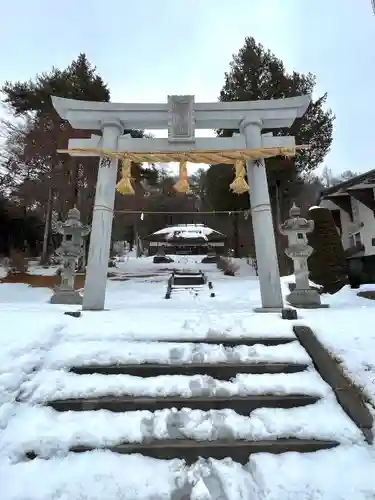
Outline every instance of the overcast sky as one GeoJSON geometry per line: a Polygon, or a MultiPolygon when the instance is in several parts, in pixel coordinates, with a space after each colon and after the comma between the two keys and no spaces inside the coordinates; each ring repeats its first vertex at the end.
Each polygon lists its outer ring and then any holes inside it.
{"type": "Polygon", "coordinates": [[[328,91],[328,104],[337,116],[332,149],[324,162],[337,173],[345,170],[364,171],[375,168],[375,159],[371,147],[375,138],[374,116],[375,112],[374,80],[375,70],[375,17],[369,0],[141,0],[65,0],[61,2],[46,0],[34,0],[30,2],[3,2],[1,10],[2,20],[0,34],[0,82],[29,79],[39,72],[48,71],[52,65],[64,68],[81,52],[85,52],[109,85],[113,101],[134,102],[165,101],[167,94],[196,94],[196,100],[217,100],[232,54],[240,49],[246,36],[253,36],[282,59],[289,71],[312,72],[317,76],[317,95],[328,91]]]}

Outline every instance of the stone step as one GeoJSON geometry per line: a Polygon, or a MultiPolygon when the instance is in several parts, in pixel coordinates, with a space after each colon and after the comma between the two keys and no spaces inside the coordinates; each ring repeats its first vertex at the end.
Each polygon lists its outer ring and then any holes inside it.
{"type": "MultiPolygon", "coordinates": [[[[230,457],[235,461],[242,464],[247,464],[250,454],[259,453],[267,453],[278,454],[286,452],[291,452],[304,453],[333,448],[339,445],[337,441],[323,440],[307,440],[290,438],[292,439],[261,440],[259,441],[225,440],[205,441],[183,440],[160,440],[144,443],[126,443],[103,448],[119,454],[131,454],[135,453],[159,459],[166,459],[168,460],[176,458],[185,459],[188,464],[192,464],[201,457],[206,458],[224,459],[230,457]]],[[[84,446],[75,446],[70,449],[70,452],[77,453],[82,453],[92,451],[99,448],[84,446]]],[[[38,455],[31,450],[25,454],[28,459],[35,459],[38,455]]]]}
{"type": "Polygon", "coordinates": [[[172,282],[172,286],[177,286],[175,285],[184,286],[191,286],[204,285],[206,282],[204,276],[184,276],[180,275],[182,276],[174,276],[172,282]]]}
{"type": "Polygon", "coordinates": [[[175,269],[172,274],[175,276],[189,276],[187,277],[196,276],[194,277],[200,276],[204,276],[204,273],[201,271],[183,270],[181,270],[175,269]]]}
{"type": "Polygon", "coordinates": [[[219,380],[228,380],[234,377],[238,374],[265,374],[292,373],[301,372],[308,368],[308,364],[302,363],[268,362],[240,363],[220,363],[210,364],[200,363],[178,364],[158,364],[152,363],[103,365],[95,364],[76,366],[70,368],[71,372],[81,375],[86,374],[95,374],[114,375],[123,374],[141,377],[154,377],[164,375],[184,375],[188,376],[201,375],[207,375],[219,380]]]}
{"type": "Polygon", "coordinates": [[[197,338],[185,338],[183,337],[179,338],[174,338],[142,339],[142,342],[148,342],[154,340],[158,342],[203,344],[216,345],[222,345],[225,347],[235,347],[243,345],[248,346],[260,345],[273,346],[285,344],[298,341],[296,337],[235,337],[231,338],[219,337],[197,338]]]}
{"type": "MultiPolygon", "coordinates": [[[[171,289],[171,290],[174,296],[175,295],[179,293],[182,294],[186,294],[186,292],[190,291],[201,292],[206,289],[202,286],[195,286],[197,285],[191,286],[184,286],[186,285],[181,286],[177,286],[173,285],[171,289]]],[[[208,292],[208,287],[207,290],[208,292]]]]}
{"type": "Polygon", "coordinates": [[[195,289],[200,290],[208,288],[209,287],[204,284],[187,285],[183,284],[176,283],[172,285],[172,290],[181,291],[182,291],[190,289],[195,289]]]}
{"type": "Polygon", "coordinates": [[[299,394],[277,395],[252,395],[243,397],[239,396],[224,397],[214,396],[210,397],[206,396],[185,397],[177,396],[153,397],[116,396],[111,396],[88,398],[66,399],[49,401],[47,405],[53,408],[57,411],[90,411],[103,409],[114,412],[120,412],[142,410],[154,411],[169,408],[167,409],[175,408],[179,410],[183,408],[198,409],[203,411],[229,409],[233,410],[238,414],[247,416],[254,410],[258,408],[282,408],[287,409],[297,407],[305,406],[316,403],[320,398],[314,396],[299,394]]]}

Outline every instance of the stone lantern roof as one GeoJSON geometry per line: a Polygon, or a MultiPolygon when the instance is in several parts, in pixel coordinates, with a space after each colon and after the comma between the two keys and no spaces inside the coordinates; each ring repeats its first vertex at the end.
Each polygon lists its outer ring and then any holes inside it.
{"type": "Polygon", "coordinates": [[[83,226],[80,220],[80,211],[75,207],[68,211],[67,218],[65,222],[63,223],[63,227],[81,227],[83,226]]]}
{"type": "Polygon", "coordinates": [[[57,230],[60,234],[64,234],[68,230],[81,230],[81,235],[86,236],[90,231],[89,226],[83,225],[80,219],[80,211],[75,207],[68,211],[67,218],[64,222],[57,223],[57,230]]]}
{"type": "Polygon", "coordinates": [[[289,212],[290,218],[286,220],[282,225],[281,223],[280,230],[283,232],[295,231],[300,230],[310,232],[313,230],[313,221],[302,217],[300,217],[301,211],[299,207],[293,202],[293,204],[289,212]]]}

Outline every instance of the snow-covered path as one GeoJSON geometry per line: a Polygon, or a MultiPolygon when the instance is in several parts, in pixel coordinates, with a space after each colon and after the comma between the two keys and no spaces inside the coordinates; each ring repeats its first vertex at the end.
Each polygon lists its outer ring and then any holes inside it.
{"type": "MultiPolygon", "coordinates": [[[[2,317],[0,340],[0,482],[5,488],[2,496],[5,500],[94,499],[177,499],[194,486],[191,498],[200,499],[219,498],[214,491],[223,491],[228,499],[322,499],[333,500],[374,498],[375,492],[372,477],[375,471],[375,450],[364,443],[362,435],[337,404],[330,388],[316,374],[306,353],[294,338],[291,322],[280,320],[277,315],[255,315],[250,308],[258,304],[259,291],[256,279],[250,276],[222,277],[212,267],[210,272],[215,284],[216,298],[183,296],[170,301],[164,300],[166,274],[109,283],[107,304],[110,310],[102,313],[86,313],[78,319],[62,315],[69,308],[45,304],[51,292],[44,289],[31,289],[21,285],[0,285],[0,313],[2,317]],[[68,453],[69,446],[80,444],[102,447],[121,442],[141,442],[145,439],[165,439],[170,437],[170,420],[176,418],[185,437],[207,440],[229,435],[237,439],[257,439],[287,436],[335,439],[342,443],[338,448],[309,454],[253,455],[244,467],[229,460],[202,460],[189,467],[178,459],[170,461],[155,460],[138,455],[120,456],[107,451],[95,451],[79,455],[68,453]],[[238,415],[230,410],[204,412],[196,410],[112,413],[105,410],[59,413],[41,404],[54,398],[105,395],[159,395],[178,394],[187,398],[200,392],[216,394],[304,393],[320,396],[321,400],[313,405],[291,409],[259,408],[248,416],[238,415]],[[170,375],[145,379],[124,375],[77,375],[67,371],[74,365],[97,363],[173,363],[177,359],[186,363],[199,362],[212,363],[233,361],[254,362],[264,361],[305,363],[309,365],[306,372],[268,375],[239,375],[231,381],[209,380],[203,376],[188,377],[170,375]],[[214,337],[290,337],[294,341],[280,346],[260,345],[231,347],[186,343],[154,342],[158,340],[199,339],[214,337]],[[33,449],[50,458],[23,462],[23,452],[33,449]]],[[[133,276],[150,272],[150,266],[138,262],[131,269],[133,276]]]]}

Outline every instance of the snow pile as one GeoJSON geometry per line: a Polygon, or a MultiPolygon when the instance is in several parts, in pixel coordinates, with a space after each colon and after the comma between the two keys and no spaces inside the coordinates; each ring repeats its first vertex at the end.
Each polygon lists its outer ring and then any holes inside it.
{"type": "Polygon", "coordinates": [[[40,403],[57,398],[101,397],[107,394],[115,396],[163,397],[178,395],[188,398],[194,396],[243,396],[259,394],[306,394],[316,396],[325,396],[330,389],[313,370],[308,370],[299,373],[283,374],[265,374],[257,375],[239,374],[230,381],[217,380],[205,375],[186,376],[180,375],[166,375],[149,378],[144,378],[127,375],[103,375],[99,374],[87,375],[78,375],[60,370],[42,371],[35,375],[31,382],[24,384],[23,395],[29,395],[33,403],[40,403]]]}
{"type": "Polygon", "coordinates": [[[288,453],[281,455],[259,454],[251,457],[247,468],[252,472],[253,479],[258,489],[259,496],[253,497],[262,500],[369,500],[374,498],[375,492],[374,482],[375,460],[375,449],[370,447],[350,446],[321,451],[314,453],[306,454],[288,453]]]}
{"type": "Polygon", "coordinates": [[[301,363],[311,364],[311,360],[305,351],[297,341],[277,346],[267,346],[260,344],[249,346],[242,345],[231,348],[220,345],[211,345],[196,343],[183,343],[128,341],[91,340],[83,342],[78,340],[74,342],[70,341],[62,342],[50,350],[46,358],[46,366],[55,369],[68,368],[75,365],[110,364],[122,364],[159,363],[168,364],[177,363],[186,364],[202,362],[207,364],[212,363],[238,362],[242,363],[263,361],[301,363]]]}
{"type": "Polygon", "coordinates": [[[6,277],[8,273],[8,272],[5,266],[1,266],[0,264],[0,280],[6,277]]]}
{"type": "Polygon", "coordinates": [[[55,265],[47,266],[33,265],[29,265],[28,272],[28,274],[32,275],[45,276],[52,276],[56,275],[60,267],[55,265]]]}

